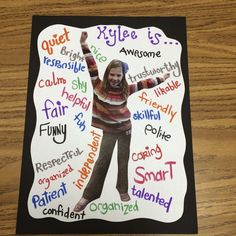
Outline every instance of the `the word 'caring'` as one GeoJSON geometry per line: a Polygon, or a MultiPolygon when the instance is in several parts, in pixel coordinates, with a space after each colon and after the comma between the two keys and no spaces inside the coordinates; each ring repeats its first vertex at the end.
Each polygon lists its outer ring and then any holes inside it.
{"type": "Polygon", "coordinates": [[[156,160],[160,160],[162,157],[162,151],[159,145],[157,143],[156,146],[152,148],[149,148],[149,146],[146,146],[144,151],[136,152],[132,153],[131,158],[132,156],[132,160],[136,162],[136,161],[149,159],[150,157],[154,157],[156,160]]]}

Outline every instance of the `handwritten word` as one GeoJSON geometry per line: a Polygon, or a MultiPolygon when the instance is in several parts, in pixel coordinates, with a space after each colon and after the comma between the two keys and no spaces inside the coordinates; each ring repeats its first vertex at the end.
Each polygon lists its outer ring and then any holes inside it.
{"type": "Polygon", "coordinates": [[[53,136],[53,141],[58,144],[61,144],[65,142],[66,138],[67,129],[67,125],[66,124],[62,125],[61,124],[54,126],[49,126],[50,122],[46,123],[40,124],[40,128],[39,129],[40,133],[40,137],[44,131],[48,131],[45,133],[49,136],[53,136]],[[60,140],[60,142],[55,139],[55,135],[56,136],[59,135],[63,135],[63,138],[61,142],[60,140]],[[48,126],[47,127],[45,130],[44,126],[48,126]]]}
{"type": "Polygon", "coordinates": [[[87,82],[83,81],[80,81],[79,77],[77,77],[77,79],[72,81],[72,89],[75,90],[81,90],[82,94],[83,93],[87,92],[87,82]]]}
{"type": "Polygon", "coordinates": [[[47,184],[45,188],[46,189],[48,189],[50,187],[51,183],[51,181],[53,181],[64,178],[73,171],[75,170],[68,164],[68,166],[61,172],[60,170],[58,173],[54,174],[47,178],[41,178],[38,180],[38,184],[40,185],[45,184],[47,184]]]}
{"type": "Polygon", "coordinates": [[[62,84],[65,84],[66,82],[66,80],[62,77],[55,77],[55,75],[53,71],[52,74],[52,80],[48,79],[47,79],[44,81],[43,79],[39,80],[38,85],[41,88],[46,87],[50,87],[62,84]]]}
{"type": "Polygon", "coordinates": [[[42,211],[43,213],[43,215],[53,215],[63,217],[68,219],[83,220],[85,215],[86,215],[84,211],[83,211],[80,213],[78,213],[71,211],[69,207],[68,206],[67,211],[64,211],[63,205],[59,204],[57,209],[53,208],[46,208],[42,211]]]}
{"type": "Polygon", "coordinates": [[[101,203],[95,204],[97,203],[91,203],[89,207],[90,211],[95,212],[95,211],[99,211],[100,213],[104,215],[108,213],[108,211],[120,211],[125,215],[129,214],[131,212],[139,211],[138,205],[136,200],[134,204],[130,204],[116,203],[117,202],[111,203],[101,203]]]}
{"type": "Polygon", "coordinates": [[[169,121],[170,123],[172,122],[174,118],[177,113],[172,110],[172,105],[169,104],[165,107],[152,100],[151,98],[147,98],[147,93],[143,91],[141,95],[137,96],[139,97],[141,102],[143,102],[147,105],[160,110],[162,112],[171,117],[169,121]]]}
{"type": "Polygon", "coordinates": [[[148,29],[148,38],[153,45],[155,45],[159,44],[160,40],[159,38],[161,37],[161,34],[157,33],[152,34],[151,30],[150,29],[149,27],[148,29]]]}
{"type": "Polygon", "coordinates": [[[54,101],[53,103],[50,99],[46,99],[44,103],[44,108],[41,110],[44,111],[47,119],[52,118],[57,118],[61,116],[64,116],[65,114],[66,109],[68,109],[68,106],[63,106],[60,101],[57,101],[55,107],[54,105],[54,101]],[[49,106],[51,105],[52,107],[49,106]],[[50,110],[50,115],[49,113],[50,110]]]}
{"type": "Polygon", "coordinates": [[[32,202],[34,206],[34,208],[45,206],[51,202],[55,199],[60,198],[65,195],[67,194],[66,184],[63,182],[62,182],[59,189],[51,192],[46,192],[48,191],[43,192],[41,196],[40,196],[36,194],[32,196],[32,202]]]}
{"type": "Polygon", "coordinates": [[[96,157],[98,148],[100,144],[99,144],[101,136],[94,131],[89,132],[92,134],[93,139],[92,144],[88,144],[91,150],[88,155],[86,162],[84,162],[83,167],[79,170],[80,176],[78,180],[76,181],[75,185],[80,189],[82,188],[85,181],[88,177],[92,169],[91,166],[94,162],[94,158],[96,157]]]}
{"type": "Polygon", "coordinates": [[[146,110],[140,111],[142,112],[136,111],[133,115],[133,119],[136,120],[141,120],[145,119],[150,120],[159,120],[161,119],[160,114],[159,110],[158,112],[157,110],[155,114],[155,111],[151,109],[152,110],[146,110]]]}
{"type": "Polygon", "coordinates": [[[78,60],[82,62],[84,61],[84,57],[82,56],[80,56],[81,51],[80,53],[80,51],[78,52],[77,53],[72,50],[67,50],[67,47],[65,46],[63,46],[60,53],[62,54],[60,55],[63,55],[68,56],[70,61],[74,61],[78,59],[78,60]]]}
{"type": "Polygon", "coordinates": [[[134,83],[138,80],[141,80],[147,77],[153,76],[157,74],[163,74],[167,72],[171,72],[172,71],[173,76],[178,77],[181,75],[181,71],[180,66],[177,60],[175,63],[167,62],[169,63],[163,63],[165,64],[161,67],[153,68],[152,70],[148,70],[144,65],[143,71],[144,69],[144,71],[137,74],[133,76],[132,77],[129,73],[128,75],[128,79],[133,83],[134,83]]]}
{"type": "Polygon", "coordinates": [[[58,36],[57,34],[52,34],[53,38],[47,41],[48,40],[43,40],[42,44],[41,45],[42,49],[47,51],[49,55],[53,54],[53,48],[54,46],[63,44],[68,41],[70,41],[69,36],[69,30],[68,32],[66,28],[64,28],[64,33],[58,36]]]}
{"type": "Polygon", "coordinates": [[[176,90],[180,85],[182,84],[178,82],[180,81],[175,81],[171,80],[170,84],[169,82],[167,82],[167,86],[163,86],[165,87],[161,86],[161,85],[154,89],[155,95],[156,93],[157,97],[164,95],[166,95],[168,92],[176,90]]]}
{"type": "Polygon", "coordinates": [[[164,133],[161,126],[159,126],[158,130],[151,125],[152,124],[147,124],[145,127],[144,131],[146,136],[149,131],[150,133],[155,135],[156,138],[160,138],[165,140],[166,141],[170,141],[168,140],[172,137],[171,136],[170,134],[166,134],[164,130],[164,133]]]}
{"type": "Polygon", "coordinates": [[[102,36],[108,46],[115,46],[117,42],[122,42],[126,40],[126,38],[136,39],[137,37],[136,33],[134,30],[130,32],[129,30],[125,30],[121,27],[123,26],[118,25],[116,29],[108,28],[107,26],[103,26],[103,28],[102,30],[100,26],[97,26],[98,31],[99,29],[99,34],[97,38],[98,39],[100,39],[102,36]]]}
{"type": "Polygon", "coordinates": [[[61,97],[64,97],[64,95],[66,99],[72,102],[73,102],[72,108],[73,107],[76,105],[80,106],[80,107],[86,111],[88,110],[91,103],[90,101],[86,103],[84,103],[88,100],[86,99],[88,98],[84,97],[82,99],[78,97],[76,96],[78,96],[77,92],[76,94],[70,94],[67,92],[65,87],[64,87],[62,92],[61,97]]]}
{"type": "Polygon", "coordinates": [[[35,163],[36,172],[42,171],[40,172],[42,172],[46,170],[54,167],[55,166],[59,165],[59,166],[64,163],[65,163],[69,160],[82,154],[83,152],[78,148],[77,147],[75,151],[70,150],[65,152],[64,152],[60,158],[49,160],[47,162],[39,163],[41,162],[35,163]]]}
{"type": "Polygon", "coordinates": [[[153,194],[146,191],[145,192],[145,188],[144,188],[141,190],[136,189],[135,185],[133,185],[132,190],[132,195],[141,199],[147,200],[158,204],[166,209],[166,213],[168,213],[170,208],[170,206],[172,202],[172,198],[171,196],[167,202],[164,198],[162,198],[160,197],[160,193],[158,192],[157,194],[153,194]]]}
{"type": "Polygon", "coordinates": [[[161,57],[161,52],[159,51],[153,52],[155,51],[146,52],[148,51],[140,51],[136,49],[125,49],[124,47],[118,52],[120,53],[124,53],[127,57],[127,55],[131,55],[139,58],[146,57],[150,58],[161,57]]]}
{"type": "Polygon", "coordinates": [[[157,143],[155,148],[153,148],[149,149],[149,146],[147,146],[145,147],[145,151],[142,151],[137,153],[133,153],[132,156],[132,160],[135,161],[144,160],[149,157],[155,156],[155,159],[160,160],[162,157],[162,151],[158,144],[157,143]]]}
{"type": "Polygon", "coordinates": [[[54,67],[55,67],[59,69],[64,69],[73,70],[74,73],[77,73],[81,71],[84,72],[85,70],[85,66],[81,63],[76,62],[78,61],[72,62],[63,62],[60,60],[56,59],[52,59],[48,57],[44,56],[44,58],[43,63],[47,65],[47,66],[54,67]]]}
{"type": "Polygon", "coordinates": [[[79,127],[81,130],[82,131],[84,131],[86,127],[85,122],[85,120],[82,120],[83,116],[83,114],[81,111],[79,114],[75,115],[74,121],[78,121],[76,123],[79,127]]]}
{"type": "Polygon", "coordinates": [[[145,173],[145,168],[141,166],[140,166],[135,169],[135,175],[136,173],[139,178],[134,178],[134,181],[139,184],[144,184],[145,182],[152,181],[156,182],[163,181],[164,181],[169,178],[169,179],[173,179],[173,172],[172,165],[174,165],[177,163],[174,161],[168,161],[170,162],[166,162],[163,164],[167,165],[168,170],[159,170],[155,172],[151,171],[146,171],[145,173]]]}
{"type": "Polygon", "coordinates": [[[100,48],[96,48],[93,44],[91,47],[91,51],[95,54],[96,59],[101,63],[106,61],[107,59],[107,57],[103,56],[101,56],[103,55],[99,52],[100,48]]]}

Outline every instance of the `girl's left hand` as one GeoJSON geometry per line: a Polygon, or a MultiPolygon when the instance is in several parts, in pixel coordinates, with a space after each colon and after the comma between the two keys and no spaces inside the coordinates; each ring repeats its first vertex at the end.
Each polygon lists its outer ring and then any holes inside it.
{"type": "Polygon", "coordinates": [[[170,77],[170,73],[166,73],[166,75],[165,73],[163,77],[165,81],[167,79],[170,77]]]}

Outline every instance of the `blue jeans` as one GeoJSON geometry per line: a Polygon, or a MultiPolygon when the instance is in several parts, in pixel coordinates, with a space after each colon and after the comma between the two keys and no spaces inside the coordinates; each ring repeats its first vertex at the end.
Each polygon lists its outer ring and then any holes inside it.
{"type": "Polygon", "coordinates": [[[90,201],[94,200],[100,197],[102,192],[103,186],[111,160],[116,141],[118,141],[118,172],[116,188],[120,194],[128,192],[128,165],[130,150],[131,131],[130,130],[118,134],[114,133],[109,133],[103,132],[103,136],[102,138],[99,156],[94,166],[91,177],[84,191],[83,196],[86,199],[90,201]]]}

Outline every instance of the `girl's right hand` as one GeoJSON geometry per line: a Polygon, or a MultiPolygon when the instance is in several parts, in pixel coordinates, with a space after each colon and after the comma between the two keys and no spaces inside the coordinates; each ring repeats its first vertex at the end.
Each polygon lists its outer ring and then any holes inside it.
{"type": "Polygon", "coordinates": [[[88,36],[88,33],[85,31],[84,30],[81,34],[80,43],[84,43],[86,40],[88,36]]]}

